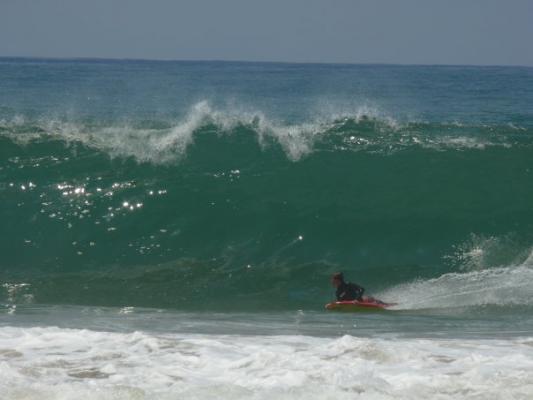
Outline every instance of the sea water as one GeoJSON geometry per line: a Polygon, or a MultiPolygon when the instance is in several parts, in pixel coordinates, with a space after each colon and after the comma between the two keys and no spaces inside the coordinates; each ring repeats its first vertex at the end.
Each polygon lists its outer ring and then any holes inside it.
{"type": "Polygon", "coordinates": [[[0,399],[190,399],[212,397],[220,399],[338,399],[531,399],[533,393],[533,69],[512,67],[342,65],[255,63],[13,59],[2,58],[0,70],[0,399]],[[328,277],[335,271],[366,287],[368,293],[397,305],[385,313],[327,313],[322,307],[335,296],[328,277]]]}

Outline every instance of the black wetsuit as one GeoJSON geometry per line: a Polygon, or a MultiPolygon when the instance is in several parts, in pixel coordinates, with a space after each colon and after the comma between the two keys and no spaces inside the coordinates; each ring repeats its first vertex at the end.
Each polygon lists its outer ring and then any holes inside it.
{"type": "Polygon", "coordinates": [[[343,282],[336,290],[336,295],[337,301],[346,301],[357,300],[362,301],[362,296],[365,290],[364,288],[356,284],[343,282]]]}

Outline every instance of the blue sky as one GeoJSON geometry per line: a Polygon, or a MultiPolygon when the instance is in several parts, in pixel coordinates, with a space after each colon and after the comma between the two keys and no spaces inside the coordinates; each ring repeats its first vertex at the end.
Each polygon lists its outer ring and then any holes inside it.
{"type": "Polygon", "coordinates": [[[0,56],[76,57],[217,60],[429,64],[533,65],[533,0],[366,0],[113,0],[0,0],[0,56]]]}

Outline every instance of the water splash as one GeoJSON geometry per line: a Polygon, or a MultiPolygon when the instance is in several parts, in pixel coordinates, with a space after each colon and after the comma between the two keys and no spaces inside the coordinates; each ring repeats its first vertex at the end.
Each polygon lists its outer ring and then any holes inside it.
{"type": "Polygon", "coordinates": [[[384,291],[378,295],[388,301],[399,303],[398,309],[417,309],[452,308],[490,306],[533,306],[533,300],[533,266],[533,252],[530,248],[518,250],[518,245],[507,236],[502,237],[473,235],[466,242],[456,247],[454,253],[447,258],[458,264],[459,272],[448,273],[436,278],[427,280],[419,279],[411,282],[398,285],[384,291]]]}
{"type": "Polygon", "coordinates": [[[272,118],[259,110],[247,110],[241,107],[215,108],[205,100],[192,105],[187,113],[179,120],[170,120],[117,122],[109,124],[48,118],[33,120],[20,114],[9,120],[0,120],[0,135],[8,138],[21,145],[25,145],[50,140],[60,141],[69,146],[80,144],[105,153],[112,157],[131,157],[138,161],[159,164],[175,162],[184,158],[199,133],[206,132],[215,137],[229,137],[240,130],[255,136],[257,144],[265,150],[272,143],[280,146],[290,161],[297,161],[316,151],[363,151],[388,154],[416,146],[436,150],[457,150],[474,149],[481,150],[493,146],[509,147],[521,143],[529,143],[529,135],[510,126],[494,127],[460,125],[456,123],[446,124],[434,124],[417,120],[400,122],[386,113],[367,106],[356,107],[349,111],[322,113],[318,112],[305,122],[293,123],[272,118]]]}

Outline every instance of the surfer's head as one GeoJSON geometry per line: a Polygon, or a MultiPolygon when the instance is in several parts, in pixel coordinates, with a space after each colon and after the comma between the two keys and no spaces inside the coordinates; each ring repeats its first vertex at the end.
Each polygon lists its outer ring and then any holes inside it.
{"type": "Polygon", "coordinates": [[[331,278],[331,282],[334,287],[337,287],[344,283],[344,277],[342,272],[337,272],[333,274],[331,278]]]}

